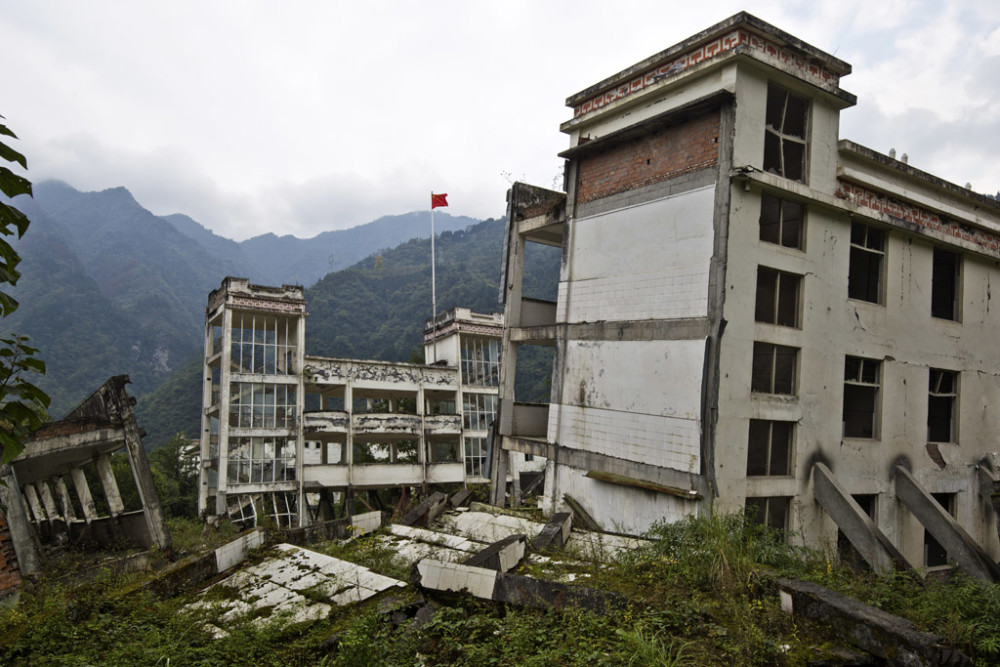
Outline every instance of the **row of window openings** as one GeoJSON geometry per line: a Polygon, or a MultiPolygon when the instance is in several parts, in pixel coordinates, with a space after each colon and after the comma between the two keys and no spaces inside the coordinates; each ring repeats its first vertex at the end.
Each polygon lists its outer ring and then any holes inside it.
{"type": "MultiPolygon", "coordinates": [[[[842,424],[843,438],[878,438],[879,399],[881,362],[877,360],[848,356],[845,361],[842,424]]],[[[747,472],[749,476],[791,475],[795,422],[751,419],[749,424],[747,472]]],[[[927,441],[933,443],[957,443],[958,372],[931,368],[929,374],[927,424],[927,441]]],[[[797,349],[763,343],[755,343],[753,392],[793,394],[797,349]],[[775,375],[776,370],[784,375],[775,375]]]]}
{"type": "MultiPolygon", "coordinates": [[[[352,446],[353,464],[413,464],[419,462],[418,449],[420,443],[416,440],[399,440],[401,441],[376,443],[355,441],[352,446]]],[[[324,443],[316,441],[307,441],[304,445],[304,465],[342,465],[346,463],[346,443],[324,443]],[[326,449],[324,462],[322,448],[326,449]]],[[[428,463],[450,463],[459,462],[459,440],[435,440],[427,443],[428,463]]],[[[465,458],[467,473],[471,476],[479,476],[485,465],[485,438],[465,438],[465,458]]]]}
{"type": "MultiPolygon", "coordinates": [[[[880,304],[884,301],[884,288],[886,231],[855,221],[851,227],[851,240],[848,279],[848,298],[880,304]]],[[[803,276],[762,266],[758,268],[755,319],[759,322],[799,328],[799,297],[803,276]]],[[[764,193],[761,199],[761,213],[759,223],[759,237],[762,241],[796,249],[803,249],[804,207],[798,203],[780,199],[764,193]]],[[[936,318],[958,321],[960,314],[960,255],[936,247],[933,252],[931,286],[931,315],[936,318]]]]}
{"type": "MultiPolygon", "coordinates": [[[[745,510],[749,520],[768,526],[774,530],[788,530],[789,511],[791,498],[783,495],[773,497],[747,497],[745,503],[745,510]]],[[[926,528],[924,532],[923,559],[925,567],[937,567],[949,564],[947,551],[926,528]]],[[[843,533],[838,530],[837,546],[841,561],[864,567],[863,559],[843,533]]],[[[861,508],[872,520],[876,520],[875,512],[877,496],[872,493],[852,496],[861,508]]],[[[933,499],[950,515],[955,516],[955,493],[933,493],[933,499]]]]}

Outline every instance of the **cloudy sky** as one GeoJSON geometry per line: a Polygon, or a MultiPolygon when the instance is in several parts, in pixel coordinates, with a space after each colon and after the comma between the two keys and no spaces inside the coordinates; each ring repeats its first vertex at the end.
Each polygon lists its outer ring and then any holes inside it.
{"type": "Polygon", "coordinates": [[[738,3],[725,0],[702,4],[669,0],[474,1],[386,0],[379,2],[174,0],[156,3],[121,0],[5,2],[0,17],[0,62],[4,63],[0,112],[21,140],[13,143],[28,156],[31,180],[60,179],[83,191],[125,185],[145,207],[158,214],[185,213],[221,235],[240,240],[265,232],[310,237],[324,230],[350,227],[386,215],[427,208],[430,190],[450,193],[451,213],[483,218],[502,215],[508,182],[521,179],[545,186],[558,185],[559,152],[568,145],[557,125],[570,117],[566,97],[745,8],[761,18],[854,65],[841,86],[859,97],[859,105],[843,113],[841,135],[883,152],[909,153],[911,165],[988,194],[1000,190],[1000,6],[995,0],[936,2],[844,0],[738,3]]]}

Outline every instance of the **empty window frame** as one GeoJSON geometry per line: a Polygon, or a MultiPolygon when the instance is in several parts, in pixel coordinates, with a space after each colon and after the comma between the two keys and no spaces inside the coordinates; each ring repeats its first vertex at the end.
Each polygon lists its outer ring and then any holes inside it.
{"type": "Polygon", "coordinates": [[[231,382],[230,387],[230,411],[229,426],[235,428],[252,428],[279,429],[294,428],[296,415],[296,385],[241,382],[231,382]]]}
{"type": "Polygon", "coordinates": [[[932,317],[956,321],[960,321],[960,270],[961,260],[960,255],[938,248],[934,248],[933,255],[932,285],[931,294],[931,313],[932,317]]]}
{"type": "Polygon", "coordinates": [[[269,483],[295,480],[296,448],[296,441],[285,437],[238,437],[229,439],[228,481],[234,484],[245,483],[269,483]]]}
{"type": "Polygon", "coordinates": [[[805,182],[806,138],[808,103],[806,98],[796,95],[774,84],[769,84],[767,94],[763,170],[793,180],[805,182]]]}
{"type": "Polygon", "coordinates": [[[799,295],[803,276],[766,267],[758,266],[755,311],[755,320],[759,322],[797,328],[799,324],[799,295]]]}
{"type": "MultiPolygon", "coordinates": [[[[948,555],[946,550],[930,532],[925,529],[924,534],[924,565],[927,567],[936,567],[949,565],[948,555]]],[[[956,494],[952,493],[933,493],[932,496],[937,503],[949,514],[954,517],[955,515],[955,502],[956,494]]]]}
{"type": "Polygon", "coordinates": [[[791,474],[791,458],[794,427],[794,422],[750,419],[749,427],[747,469],[745,473],[749,476],[786,476],[791,474]]]}
{"type": "Polygon", "coordinates": [[[790,503],[790,497],[747,497],[745,503],[745,510],[749,519],[759,524],[764,524],[773,529],[783,531],[788,529],[788,519],[790,503]]]}
{"type": "Polygon", "coordinates": [[[487,439],[479,437],[465,437],[465,453],[466,475],[469,477],[487,477],[489,473],[487,463],[488,454],[487,439]]]}
{"type": "Polygon", "coordinates": [[[865,438],[874,439],[878,437],[878,412],[881,366],[881,361],[861,357],[847,356],[845,362],[843,409],[843,436],[847,438],[865,438]]]}
{"type": "Polygon", "coordinates": [[[851,228],[850,259],[848,287],[848,298],[882,304],[882,285],[884,269],[885,243],[885,231],[861,223],[853,222],[851,228]]]}
{"type": "Polygon", "coordinates": [[[469,431],[487,431],[495,418],[497,397],[495,394],[470,393],[463,393],[463,416],[464,428],[469,431]]]}
{"type": "Polygon", "coordinates": [[[755,393],[794,395],[796,390],[796,372],[798,348],[791,347],[761,342],[754,342],[752,368],[751,391],[755,393]]]}
{"type": "Polygon", "coordinates": [[[781,199],[772,195],[764,193],[761,199],[761,210],[759,222],[759,237],[761,241],[796,249],[803,249],[804,207],[801,203],[781,199]]]}
{"type": "Polygon", "coordinates": [[[231,334],[231,371],[245,373],[289,375],[297,372],[295,366],[297,334],[295,320],[252,313],[234,313],[231,334]]]}
{"type": "Polygon", "coordinates": [[[485,338],[463,337],[462,342],[462,353],[461,363],[463,384],[477,386],[487,386],[494,387],[499,386],[500,354],[501,341],[494,338],[485,338]]]}
{"type": "Polygon", "coordinates": [[[957,424],[958,390],[958,372],[931,368],[929,372],[928,417],[928,442],[935,443],[954,443],[958,441],[957,424]]]}

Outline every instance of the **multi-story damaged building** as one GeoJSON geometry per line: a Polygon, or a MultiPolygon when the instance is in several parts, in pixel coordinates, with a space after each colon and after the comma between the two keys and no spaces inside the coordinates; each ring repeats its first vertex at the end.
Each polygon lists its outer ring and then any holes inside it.
{"type": "Polygon", "coordinates": [[[303,289],[297,286],[268,287],[229,277],[208,298],[206,326],[199,510],[214,515],[254,521],[261,511],[283,525],[307,525],[329,508],[330,492],[342,493],[349,500],[356,491],[486,481],[486,435],[495,415],[502,317],[454,309],[427,323],[425,337],[427,365],[311,356],[304,353],[306,310],[303,289]]]}
{"type": "Polygon", "coordinates": [[[1000,208],[995,201],[880,153],[839,137],[839,115],[857,99],[839,86],[850,65],[744,12],[570,96],[564,194],[519,183],[509,192],[504,287],[506,324],[498,421],[503,449],[547,456],[546,503],[550,511],[569,499],[606,529],[634,532],[693,513],[750,508],[761,521],[800,534],[809,545],[850,544],[875,566],[934,566],[954,560],[979,576],[992,576],[1000,549],[990,497],[997,477],[984,456],[998,448],[994,435],[1000,428],[1000,360],[994,344],[1000,313],[992,302],[992,282],[1000,279],[1000,208]],[[518,350],[527,344],[555,346],[551,402],[544,406],[518,404],[514,389],[518,350]],[[556,303],[521,298],[525,251],[530,242],[562,247],[559,293],[556,303]]]}

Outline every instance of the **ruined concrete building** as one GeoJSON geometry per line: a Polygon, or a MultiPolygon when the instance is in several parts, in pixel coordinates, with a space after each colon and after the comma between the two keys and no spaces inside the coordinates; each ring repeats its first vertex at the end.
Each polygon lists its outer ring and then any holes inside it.
{"type": "Polygon", "coordinates": [[[61,420],[48,423],[24,440],[24,450],[10,463],[0,467],[0,599],[19,590],[24,576],[41,574],[44,553],[49,547],[71,543],[77,545],[156,547],[169,553],[171,542],[133,411],[134,399],[127,394],[128,375],[112,377],[61,420]],[[111,454],[124,449],[137,493],[139,507],[127,507],[113,470],[111,454]],[[91,487],[97,482],[100,493],[95,494],[91,487]]]}
{"type": "Polygon", "coordinates": [[[502,316],[477,314],[458,307],[427,323],[424,340],[428,365],[309,356],[304,353],[306,306],[301,286],[266,287],[229,277],[209,296],[206,324],[199,511],[253,522],[261,510],[283,526],[307,525],[329,510],[329,492],[345,493],[348,500],[358,490],[488,481],[487,433],[494,417],[499,376],[499,343],[502,330],[502,316]]]}
{"type": "Polygon", "coordinates": [[[503,449],[548,457],[545,500],[550,511],[572,501],[604,528],[633,533],[688,514],[752,509],[760,521],[798,533],[810,545],[854,548],[874,567],[959,565],[984,578],[994,577],[1000,549],[991,499],[997,474],[983,456],[995,449],[1000,420],[1000,356],[994,354],[1000,311],[991,305],[992,282],[1000,279],[1000,209],[998,202],[838,136],[840,113],[857,102],[840,84],[850,65],[744,12],[570,96],[571,118],[560,127],[567,136],[565,194],[517,183],[509,193],[503,293],[506,323],[498,421],[503,449]],[[514,392],[518,350],[527,345],[555,346],[551,403],[522,406],[514,392]],[[524,249],[531,242],[562,247],[558,301],[523,300],[524,249]]]}

